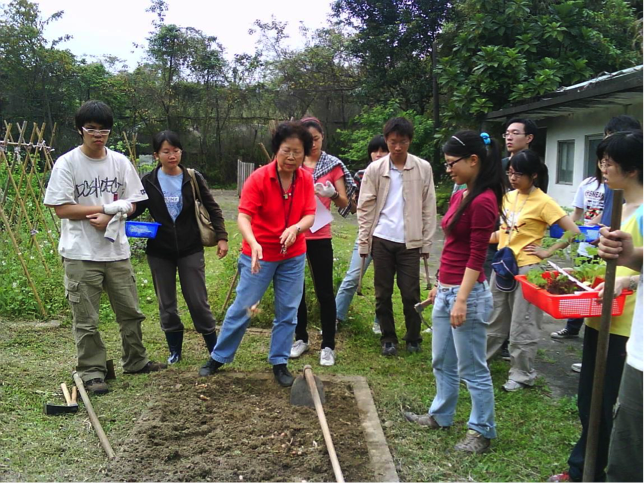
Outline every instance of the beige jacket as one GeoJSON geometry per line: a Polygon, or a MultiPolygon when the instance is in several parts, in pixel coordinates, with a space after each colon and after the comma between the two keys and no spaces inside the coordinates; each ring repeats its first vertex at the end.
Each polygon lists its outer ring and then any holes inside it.
{"type": "MultiPolygon", "coordinates": [[[[428,162],[409,153],[403,171],[403,186],[405,237],[407,249],[421,248],[421,253],[429,254],[436,227],[436,200],[432,169],[428,162]]],[[[358,242],[360,255],[371,253],[372,236],[388,196],[390,179],[390,157],[388,155],[371,163],[366,170],[361,185],[357,211],[359,227],[358,242]]]]}

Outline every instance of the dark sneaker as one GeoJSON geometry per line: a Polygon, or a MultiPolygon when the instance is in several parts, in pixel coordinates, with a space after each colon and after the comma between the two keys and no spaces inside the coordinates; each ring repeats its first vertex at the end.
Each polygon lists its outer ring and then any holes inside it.
{"type": "Polygon", "coordinates": [[[406,347],[407,352],[410,353],[417,353],[421,352],[421,343],[419,342],[407,342],[406,347]]]}
{"type": "Polygon", "coordinates": [[[432,429],[441,429],[441,427],[432,416],[428,414],[418,415],[414,413],[410,412],[402,412],[407,421],[418,424],[418,425],[432,429]]]}
{"type": "Polygon", "coordinates": [[[103,379],[99,378],[95,378],[84,382],[85,390],[92,394],[99,395],[108,393],[109,391],[108,385],[105,383],[103,379]]]}
{"type": "Polygon", "coordinates": [[[294,378],[287,368],[286,364],[273,365],[273,372],[276,380],[280,386],[285,387],[291,387],[294,381],[294,378]]]}
{"type": "Polygon", "coordinates": [[[205,365],[200,368],[199,372],[199,376],[206,377],[212,375],[217,372],[219,368],[223,366],[223,363],[219,362],[215,360],[211,357],[205,365]]]}
{"type": "Polygon", "coordinates": [[[558,340],[567,339],[578,338],[579,334],[578,333],[574,333],[567,328],[564,328],[558,331],[554,332],[553,331],[550,335],[552,339],[558,340]]]}
{"type": "Polygon", "coordinates": [[[171,353],[167,361],[168,365],[176,364],[176,363],[180,362],[181,358],[181,353],[176,352],[172,352],[174,353],[171,353]]]}
{"type": "Polygon", "coordinates": [[[391,342],[384,342],[382,345],[381,354],[384,356],[396,356],[397,354],[397,350],[395,344],[391,342]]]}
{"type": "Polygon", "coordinates": [[[480,454],[489,451],[490,447],[490,439],[486,438],[475,430],[468,430],[465,438],[456,444],[454,448],[458,451],[475,454],[480,454]]]}
{"type": "Polygon", "coordinates": [[[147,374],[153,372],[157,372],[163,370],[167,368],[167,364],[151,361],[149,361],[144,367],[137,371],[125,372],[123,373],[132,375],[137,374],[147,374]]]}
{"type": "Polygon", "coordinates": [[[501,359],[506,361],[510,361],[511,359],[510,353],[507,347],[502,347],[501,352],[501,359]]]}

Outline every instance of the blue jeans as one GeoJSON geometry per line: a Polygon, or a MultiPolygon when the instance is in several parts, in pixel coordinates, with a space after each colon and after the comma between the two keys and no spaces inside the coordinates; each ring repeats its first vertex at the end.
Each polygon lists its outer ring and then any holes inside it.
{"type": "MultiPolygon", "coordinates": [[[[358,242],[356,239],[353,250],[350,265],[342,282],[339,288],[335,299],[337,312],[336,316],[339,321],[346,321],[349,307],[357,289],[362,262],[362,258],[359,253],[358,242]]],[[[367,270],[373,258],[369,254],[365,259],[364,271],[367,270]]],[[[373,321],[377,323],[377,317],[373,321]]]]}
{"type": "Polygon", "coordinates": [[[459,287],[448,288],[439,286],[432,314],[433,324],[432,351],[433,367],[437,388],[437,393],[428,412],[442,426],[452,426],[459,393],[459,379],[465,380],[473,402],[468,424],[468,428],[476,431],[489,439],[497,437],[494,419],[494,396],[491,376],[486,361],[486,334],[487,322],[492,310],[492,297],[487,282],[476,283],[467,301],[466,321],[459,328],[452,328],[450,324],[450,314],[456,299],[459,287]]]}
{"type": "Polygon", "coordinates": [[[291,346],[296,324],[296,313],[301,300],[304,280],[305,254],[276,262],[261,261],[261,270],[256,274],[251,273],[251,257],[241,254],[238,261],[238,269],[240,273],[240,279],[237,287],[235,300],[226,313],[216,345],[211,354],[212,358],[221,363],[231,363],[250,321],[248,309],[261,300],[272,280],[275,295],[274,304],[275,319],[274,319],[268,360],[271,365],[286,364],[289,358],[291,346]]]}

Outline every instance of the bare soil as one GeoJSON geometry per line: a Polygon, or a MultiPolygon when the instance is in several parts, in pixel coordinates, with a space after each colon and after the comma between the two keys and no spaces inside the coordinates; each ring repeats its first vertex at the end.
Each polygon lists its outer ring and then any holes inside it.
{"type": "MultiPolygon", "coordinates": [[[[149,481],[335,481],[333,472],[316,413],[313,408],[292,406],[289,401],[290,390],[279,387],[272,377],[221,373],[209,378],[198,378],[181,372],[167,371],[154,378],[160,394],[136,423],[117,458],[107,467],[107,480],[149,481]]],[[[336,450],[346,481],[375,481],[370,469],[368,452],[353,392],[349,383],[325,383],[326,402],[324,408],[336,450]]]]}

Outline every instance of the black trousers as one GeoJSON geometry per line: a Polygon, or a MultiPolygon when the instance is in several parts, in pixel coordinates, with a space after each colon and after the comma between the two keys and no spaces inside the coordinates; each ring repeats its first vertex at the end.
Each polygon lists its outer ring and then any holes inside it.
{"type": "Polygon", "coordinates": [[[374,266],[374,284],[376,300],[376,314],[382,331],[381,342],[398,342],[393,314],[392,297],[395,277],[401,295],[407,331],[403,339],[408,342],[419,342],[423,340],[420,334],[421,322],[420,316],[413,306],[420,302],[420,249],[407,249],[404,243],[391,242],[377,237],[373,237],[372,246],[372,254],[374,266]]]}
{"type": "Polygon", "coordinates": [[[205,279],[205,266],[204,255],[203,251],[177,259],[165,259],[151,256],[147,256],[158,301],[161,327],[164,332],[179,332],[184,330],[184,326],[180,319],[177,307],[176,274],[178,270],[182,293],[187,305],[196,331],[205,335],[216,332],[216,323],[209,305],[205,279]]]}
{"type": "MultiPolygon", "coordinates": [[[[605,481],[606,477],[605,471],[608,458],[609,444],[613,423],[613,407],[617,400],[623,370],[626,358],[626,349],[627,337],[610,334],[602,403],[601,410],[595,475],[593,481],[605,481]]],[[[597,344],[599,332],[591,327],[586,326],[583,345],[582,366],[579,382],[578,397],[578,408],[582,431],[580,438],[574,447],[568,460],[570,477],[574,481],[582,481],[590,412],[596,357],[597,344]]]]}
{"type": "MultiPolygon", "coordinates": [[[[327,348],[335,349],[335,331],[336,309],[333,281],[333,248],[331,239],[320,239],[318,240],[307,240],[307,257],[316,295],[320,306],[320,311],[322,331],[322,349],[327,348]]],[[[305,291],[303,292],[297,315],[297,325],[295,331],[295,340],[301,340],[308,343],[308,335],[307,330],[308,318],[305,291]]]]}

